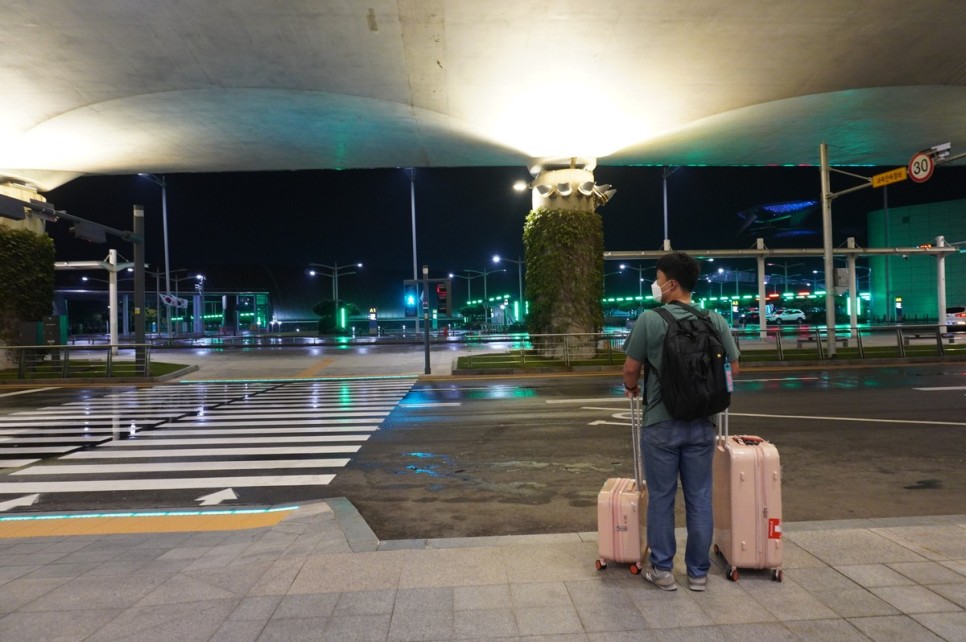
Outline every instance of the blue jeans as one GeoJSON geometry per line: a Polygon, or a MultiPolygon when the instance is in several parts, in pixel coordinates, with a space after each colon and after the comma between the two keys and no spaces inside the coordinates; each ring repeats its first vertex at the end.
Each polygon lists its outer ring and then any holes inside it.
{"type": "Polygon", "coordinates": [[[710,565],[710,549],[713,533],[712,490],[712,460],[714,452],[716,429],[709,419],[687,420],[671,420],[648,426],[643,430],[642,449],[648,497],[647,520],[647,541],[650,548],[650,563],[657,569],[670,571],[673,567],[673,559],[676,551],[674,507],[679,475],[685,500],[687,535],[685,562],[688,575],[699,578],[707,575],[710,565]]]}

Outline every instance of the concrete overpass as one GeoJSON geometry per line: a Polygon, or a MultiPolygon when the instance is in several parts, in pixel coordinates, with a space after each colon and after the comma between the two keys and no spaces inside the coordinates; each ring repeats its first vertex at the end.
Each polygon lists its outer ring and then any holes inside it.
{"type": "Polygon", "coordinates": [[[966,3],[955,0],[778,1],[774,0],[681,0],[676,2],[505,0],[232,0],[128,2],[96,0],[5,0],[0,8],[0,174],[46,190],[87,173],[186,172],[343,168],[524,165],[531,156],[598,157],[598,164],[818,164],[818,143],[828,142],[832,164],[905,165],[913,152],[949,140],[958,152],[966,145],[966,3]]]}

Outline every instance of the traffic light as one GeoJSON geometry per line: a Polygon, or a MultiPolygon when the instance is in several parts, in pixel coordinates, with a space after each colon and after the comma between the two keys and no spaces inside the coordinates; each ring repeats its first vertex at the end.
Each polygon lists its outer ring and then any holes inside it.
{"type": "Polygon", "coordinates": [[[104,227],[95,223],[84,221],[77,221],[70,229],[71,233],[76,237],[80,239],[96,243],[106,243],[106,232],[104,227]]]}
{"type": "Polygon", "coordinates": [[[16,220],[23,220],[25,217],[25,208],[27,204],[21,200],[0,194],[0,217],[16,220]]]}
{"type": "Polygon", "coordinates": [[[450,316],[452,308],[451,303],[451,279],[448,279],[444,282],[436,284],[437,306],[438,314],[442,316],[450,316]]]}
{"type": "Polygon", "coordinates": [[[419,299],[417,286],[415,281],[408,280],[404,282],[404,308],[406,317],[416,317],[418,312],[418,305],[419,299]]]}

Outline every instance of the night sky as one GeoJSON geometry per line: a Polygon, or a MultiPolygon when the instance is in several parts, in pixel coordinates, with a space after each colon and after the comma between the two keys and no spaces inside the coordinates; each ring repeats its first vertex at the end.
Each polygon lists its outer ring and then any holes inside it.
{"type": "MultiPolygon", "coordinates": [[[[321,300],[331,293],[330,279],[305,275],[308,264],[365,263],[359,274],[340,277],[340,295],[362,306],[398,306],[402,279],[412,277],[410,181],[405,169],[375,169],[167,175],[170,267],[208,275],[208,288],[274,289],[284,296],[321,300]]],[[[530,193],[513,191],[513,182],[531,178],[523,166],[508,168],[448,168],[416,170],[417,262],[429,265],[433,278],[468,269],[493,269],[490,257],[497,252],[513,259],[522,254],[522,226],[530,205],[530,193]]],[[[737,234],[741,224],[738,212],[762,204],[820,198],[818,167],[681,167],[668,178],[669,233],[675,249],[746,248],[754,244],[753,236],[737,234]]],[[[91,176],[77,179],[45,195],[59,209],[116,228],[131,229],[133,203],[145,205],[147,262],[163,271],[161,189],[139,176],[91,176]]],[[[614,199],[602,209],[607,251],[659,249],[663,235],[662,169],[658,167],[600,167],[594,171],[597,183],[611,183],[618,191],[614,199]]],[[[889,207],[966,198],[966,167],[939,167],[927,184],[901,183],[888,187],[889,207]]],[[[883,207],[883,189],[867,189],[839,198],[833,204],[834,243],[841,245],[850,234],[865,243],[865,213],[883,207]]],[[[105,246],[78,241],[68,233],[69,223],[47,224],[57,250],[57,260],[101,260],[112,246],[130,260],[131,245],[111,238],[105,246]]],[[[802,236],[766,239],[769,247],[821,247],[821,211],[806,219],[802,236]]],[[[488,278],[490,293],[517,291],[516,265],[508,264],[506,273],[495,273],[488,278]]],[[[609,294],[637,294],[634,272],[607,281],[609,294]]],[[[857,184],[853,179],[833,176],[833,192],[857,184]]],[[[859,174],[869,175],[891,168],[847,168],[859,174]]],[[[457,301],[465,295],[466,281],[456,280],[457,301]]],[[[58,274],[58,282],[64,286],[78,275],[58,274]]],[[[481,280],[473,281],[474,297],[482,293],[481,280]]]]}

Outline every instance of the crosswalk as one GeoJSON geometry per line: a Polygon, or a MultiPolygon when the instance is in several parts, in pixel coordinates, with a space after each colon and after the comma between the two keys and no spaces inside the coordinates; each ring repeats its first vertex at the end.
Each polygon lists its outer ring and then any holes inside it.
{"type": "Polygon", "coordinates": [[[416,383],[414,378],[371,379],[166,385],[124,392],[0,417],[0,474],[0,499],[12,494],[113,493],[130,500],[132,492],[147,493],[176,490],[302,487],[329,485],[339,468],[345,467],[416,383]]]}

